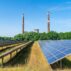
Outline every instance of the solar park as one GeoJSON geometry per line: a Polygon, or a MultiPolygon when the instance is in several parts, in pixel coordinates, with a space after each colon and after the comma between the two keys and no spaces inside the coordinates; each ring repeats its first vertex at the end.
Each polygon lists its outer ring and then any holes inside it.
{"type": "MultiPolygon", "coordinates": [[[[7,45],[9,46],[5,45],[8,47],[0,49],[2,50],[6,49],[7,50],[6,48],[10,48],[11,49],[7,51],[2,53],[3,54],[0,54],[0,60],[1,66],[4,66],[6,64],[8,67],[8,63],[10,65],[14,64],[12,65],[16,65],[18,63],[19,64],[21,62],[23,63],[24,58],[22,58],[26,55],[24,54],[27,53],[27,51],[25,53],[25,50],[24,49],[31,48],[27,50],[29,51],[32,53],[29,53],[29,56],[30,58],[27,64],[29,64],[27,66],[23,65],[21,69],[24,67],[26,67],[26,69],[28,68],[29,71],[33,70],[34,71],[34,69],[37,69],[35,71],[44,71],[42,70],[47,71],[52,71],[52,65],[53,65],[59,62],[60,60],[60,68],[62,69],[63,64],[62,59],[63,59],[68,56],[71,56],[71,40],[40,40],[35,42],[34,42],[32,46],[30,47],[26,47],[30,45],[31,45],[32,41],[23,43],[22,42],[17,44],[7,45]],[[20,57],[20,53],[19,53],[20,51],[22,55],[20,57]],[[8,57],[6,60],[5,57],[8,56],[8,57]],[[16,57],[14,56],[18,56],[18,60],[16,57]],[[16,60],[17,62],[17,63],[15,62],[16,60]],[[31,69],[32,70],[29,69],[30,67],[31,69]],[[22,52],[23,49],[23,53],[22,52]],[[43,64],[43,68],[42,66],[43,64]],[[16,53],[13,53],[14,52],[16,53]],[[20,59],[21,57],[21,60],[20,59]],[[14,60],[11,60],[12,59],[14,60]]],[[[0,52],[1,53],[3,51],[0,52]]],[[[18,69],[16,70],[18,71],[18,69]]],[[[27,70],[25,70],[23,69],[25,71],[27,70]]]]}

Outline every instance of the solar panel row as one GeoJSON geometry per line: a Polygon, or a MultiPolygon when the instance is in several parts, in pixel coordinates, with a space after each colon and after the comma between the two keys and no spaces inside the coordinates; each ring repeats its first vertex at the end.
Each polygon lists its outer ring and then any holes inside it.
{"type": "Polygon", "coordinates": [[[45,41],[39,41],[40,46],[43,52],[49,63],[50,64],[52,64],[59,60],[63,58],[67,55],[71,54],[71,40],[49,40],[45,41]]]}

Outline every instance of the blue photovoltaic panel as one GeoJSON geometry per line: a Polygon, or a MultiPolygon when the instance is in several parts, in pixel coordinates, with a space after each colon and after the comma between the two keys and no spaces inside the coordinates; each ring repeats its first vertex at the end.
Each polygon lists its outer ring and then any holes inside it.
{"type": "Polygon", "coordinates": [[[71,40],[49,40],[45,41],[47,40],[41,40],[43,41],[39,41],[39,44],[43,52],[49,63],[50,64],[52,64],[61,59],[70,54],[71,54],[71,40]]]}

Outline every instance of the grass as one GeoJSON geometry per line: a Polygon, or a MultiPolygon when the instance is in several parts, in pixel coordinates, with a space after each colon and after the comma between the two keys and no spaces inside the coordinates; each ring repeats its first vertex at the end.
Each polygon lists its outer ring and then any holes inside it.
{"type": "MultiPolygon", "coordinates": [[[[24,66],[22,67],[14,67],[4,68],[0,68],[0,71],[40,71],[40,70],[39,68],[36,69],[35,67],[34,69],[26,66],[27,67],[24,66]]],[[[53,71],[71,71],[71,70],[67,69],[60,70],[58,69],[53,71]]],[[[41,70],[42,71],[43,71],[45,70],[41,70]]],[[[46,70],[49,71],[51,70],[46,70]]]]}

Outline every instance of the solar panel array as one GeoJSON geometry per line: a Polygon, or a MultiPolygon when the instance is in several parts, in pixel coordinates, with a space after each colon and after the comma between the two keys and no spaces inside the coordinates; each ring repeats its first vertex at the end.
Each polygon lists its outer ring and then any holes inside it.
{"type": "Polygon", "coordinates": [[[43,53],[44,53],[45,56],[48,61],[49,64],[52,64],[63,58],[68,55],[71,54],[71,40],[48,40],[46,41],[42,40],[44,41],[39,41],[39,44],[41,48],[43,53]]]}

